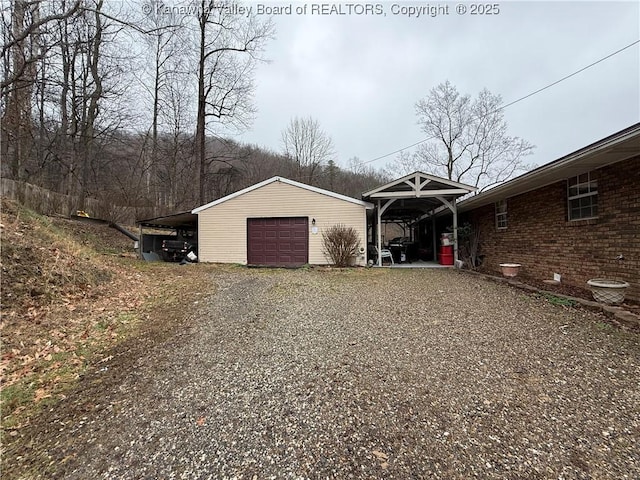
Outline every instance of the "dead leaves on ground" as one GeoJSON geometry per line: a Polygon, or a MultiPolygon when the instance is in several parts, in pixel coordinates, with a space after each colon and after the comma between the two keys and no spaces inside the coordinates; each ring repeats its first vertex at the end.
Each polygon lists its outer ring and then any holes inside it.
{"type": "Polygon", "coordinates": [[[389,459],[388,455],[378,450],[373,450],[372,453],[379,462],[379,466],[383,469],[387,469],[389,465],[388,463],[388,459],[389,459]]]}
{"type": "Polygon", "coordinates": [[[108,228],[98,229],[83,224],[41,216],[3,199],[1,217],[3,244],[1,259],[2,299],[0,374],[3,426],[24,424],[45,400],[61,398],[65,389],[77,379],[96,354],[108,350],[132,332],[150,316],[156,298],[163,299],[166,294],[173,295],[195,281],[189,272],[180,272],[185,278],[176,279],[170,267],[141,265],[134,260],[125,260],[104,254],[108,249],[130,249],[131,241],[120,238],[120,234],[108,228]]]}
{"type": "Polygon", "coordinates": [[[114,359],[106,353],[96,359],[95,355],[106,351],[131,334],[153,316],[159,307],[165,312],[169,321],[171,316],[169,303],[174,302],[179,305],[180,292],[204,282],[196,271],[185,272],[179,278],[172,275],[171,264],[140,272],[134,264],[126,264],[107,259],[118,273],[110,283],[94,287],[84,298],[64,297],[57,304],[19,310],[3,311],[3,319],[0,325],[4,342],[0,363],[0,378],[2,389],[12,389],[9,395],[3,394],[3,424],[11,417],[9,424],[26,424],[29,417],[42,401],[63,398],[65,389],[76,380],[89,363],[103,364],[114,359]]]}

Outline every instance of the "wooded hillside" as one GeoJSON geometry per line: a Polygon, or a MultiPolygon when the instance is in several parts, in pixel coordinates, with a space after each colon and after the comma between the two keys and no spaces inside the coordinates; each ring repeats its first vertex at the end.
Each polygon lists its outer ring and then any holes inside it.
{"type": "Polygon", "coordinates": [[[206,0],[173,3],[171,8],[160,2],[133,3],[96,0],[20,0],[2,3],[2,31],[3,75],[1,82],[2,126],[2,177],[33,184],[74,197],[68,204],[68,211],[84,210],[87,198],[135,208],[153,208],[160,213],[189,209],[278,174],[355,197],[386,180],[383,175],[368,167],[339,168],[345,159],[330,159],[308,172],[293,158],[252,145],[242,145],[230,138],[249,127],[256,113],[253,103],[253,70],[258,62],[265,60],[264,49],[275,32],[268,20],[239,16],[206,0]]]}

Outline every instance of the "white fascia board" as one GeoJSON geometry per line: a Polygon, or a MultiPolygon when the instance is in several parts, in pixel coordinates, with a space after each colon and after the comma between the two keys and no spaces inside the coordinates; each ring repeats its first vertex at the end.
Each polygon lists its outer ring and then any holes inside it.
{"type": "Polygon", "coordinates": [[[281,177],[276,177],[284,183],[301,188],[317,193],[329,196],[338,199],[359,205],[363,206],[368,209],[373,209],[373,204],[331,191],[312,186],[295,181],[291,180],[281,177]]]}
{"type": "Polygon", "coordinates": [[[422,172],[417,172],[423,177],[433,181],[447,185],[453,187],[464,190],[468,193],[478,190],[478,188],[473,186],[451,180],[422,172]]]}
{"type": "Polygon", "coordinates": [[[211,202],[196,208],[191,211],[192,214],[197,214],[202,211],[209,208],[242,195],[249,192],[262,187],[271,183],[278,180],[280,178],[276,176],[253,185],[211,202]]]}
{"type": "Polygon", "coordinates": [[[363,193],[363,197],[368,197],[373,196],[373,194],[377,193],[397,185],[403,183],[409,179],[414,177],[416,173],[412,173],[388,183],[378,187],[374,189],[367,192],[363,193]]]}
{"type": "Polygon", "coordinates": [[[465,195],[469,193],[469,191],[465,189],[437,189],[433,190],[429,190],[421,191],[417,193],[414,191],[390,192],[381,192],[370,195],[370,198],[418,198],[433,197],[443,195],[465,195]]]}

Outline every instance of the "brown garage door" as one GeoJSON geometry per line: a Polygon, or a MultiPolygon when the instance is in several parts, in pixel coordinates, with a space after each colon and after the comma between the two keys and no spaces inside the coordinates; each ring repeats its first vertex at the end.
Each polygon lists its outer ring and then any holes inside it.
{"type": "Polygon", "coordinates": [[[300,266],[308,263],[308,217],[288,217],[286,218],[267,218],[247,219],[247,260],[250,265],[282,266],[300,266]]]}

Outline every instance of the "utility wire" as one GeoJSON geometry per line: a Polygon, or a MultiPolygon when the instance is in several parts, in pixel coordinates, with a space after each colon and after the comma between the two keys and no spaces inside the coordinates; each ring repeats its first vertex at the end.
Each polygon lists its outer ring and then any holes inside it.
{"type": "MultiPolygon", "coordinates": [[[[596,61],[537,90],[519,98],[509,103],[502,105],[491,112],[489,112],[481,118],[483,118],[513,105],[554,86],[590,68],[626,50],[639,43],[640,43],[640,39],[639,39],[596,61]]],[[[365,165],[399,153],[436,138],[433,136],[424,139],[412,144],[373,159],[361,162],[357,165],[365,165]]]]}
{"type": "Polygon", "coordinates": [[[639,43],[640,43],[640,39],[639,39],[624,47],[582,68],[560,79],[537,90],[514,101],[510,103],[503,105],[498,109],[503,109],[530,97],[566,80],[596,65],[606,60],[639,43]]]}

